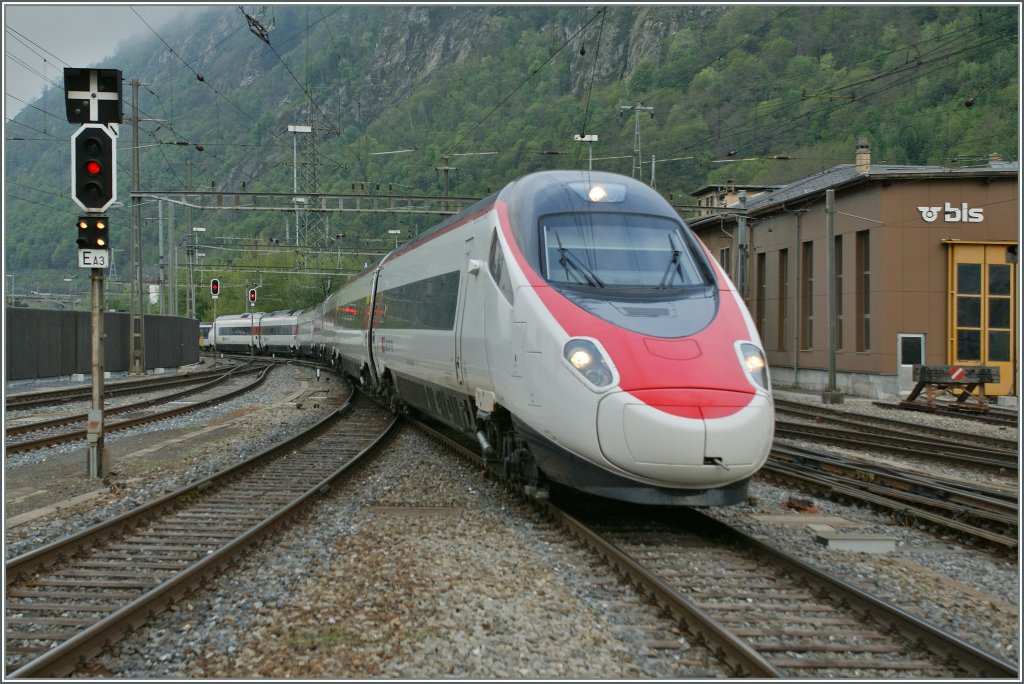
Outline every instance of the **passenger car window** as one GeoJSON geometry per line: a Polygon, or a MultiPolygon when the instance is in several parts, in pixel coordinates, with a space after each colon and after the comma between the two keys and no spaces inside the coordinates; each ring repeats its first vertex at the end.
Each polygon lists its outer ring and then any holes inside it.
{"type": "Polygon", "coordinates": [[[504,257],[496,229],[493,234],[488,262],[489,266],[489,271],[494,281],[503,295],[510,304],[514,302],[514,296],[504,257]]]}

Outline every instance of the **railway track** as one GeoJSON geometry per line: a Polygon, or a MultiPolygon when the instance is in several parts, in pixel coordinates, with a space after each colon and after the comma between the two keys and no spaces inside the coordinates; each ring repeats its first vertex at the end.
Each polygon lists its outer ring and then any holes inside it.
{"type": "Polygon", "coordinates": [[[1017,440],[992,437],[975,434],[966,434],[962,431],[933,427],[896,419],[890,419],[865,415],[775,398],[775,405],[777,414],[827,422],[831,425],[838,425],[865,432],[902,437],[919,437],[929,440],[978,447],[990,448],[1000,452],[1017,452],[1017,440]]]}
{"type": "Polygon", "coordinates": [[[991,406],[985,411],[958,406],[950,402],[946,405],[940,403],[930,406],[923,403],[912,408],[896,403],[891,403],[878,401],[873,404],[883,408],[898,410],[921,411],[934,414],[960,418],[1000,426],[1017,427],[1020,421],[1019,411],[991,406]]]}
{"type": "Polygon", "coordinates": [[[188,593],[254,543],[282,525],[307,502],[376,450],[394,430],[395,416],[358,395],[305,433],[289,438],[261,454],[213,476],[111,520],[6,562],[5,640],[7,657],[5,673],[11,678],[67,676],[82,659],[90,656],[188,593]]]}
{"type": "MultiPolygon", "coordinates": [[[[538,502],[548,513],[716,651],[739,675],[769,678],[835,678],[837,672],[860,678],[929,678],[958,676],[1017,677],[1016,667],[856,587],[694,510],[683,513],[602,501],[584,522],[580,516],[544,500],[538,502]]],[[[474,449],[423,423],[413,422],[420,429],[468,460],[483,464],[474,449]]]]}
{"type": "Polygon", "coordinates": [[[969,436],[949,431],[927,429],[917,434],[923,428],[898,421],[887,421],[865,417],[848,418],[848,414],[780,402],[776,407],[778,417],[775,431],[776,437],[790,440],[797,439],[843,445],[853,448],[944,460],[956,463],[1000,470],[1018,470],[1018,451],[1015,441],[969,436]]]}
{"type": "MultiPolygon", "coordinates": [[[[273,365],[254,365],[219,373],[203,385],[149,400],[104,410],[104,432],[124,430],[197,410],[229,400],[254,389],[263,383],[272,369],[273,365]],[[214,391],[218,386],[247,374],[259,374],[256,379],[224,392],[214,391]],[[161,411],[158,406],[174,402],[179,405],[161,411]],[[107,419],[115,415],[114,421],[107,419]]],[[[69,442],[87,439],[86,427],[65,428],[70,425],[83,426],[87,424],[87,414],[79,414],[6,427],[5,436],[5,450],[8,455],[69,442]]]]}
{"type": "MultiPolygon", "coordinates": [[[[223,376],[227,372],[241,368],[241,365],[180,374],[169,374],[165,376],[147,376],[146,378],[116,382],[104,382],[104,399],[134,394],[149,392],[161,389],[196,384],[223,376]]],[[[16,410],[81,401],[87,401],[91,398],[92,388],[88,385],[12,394],[5,396],[5,407],[8,412],[16,410]]]]}
{"type": "Polygon", "coordinates": [[[934,525],[1011,550],[1018,548],[1019,501],[1016,490],[992,488],[944,478],[931,474],[927,476],[884,465],[832,454],[822,454],[798,447],[776,443],[762,473],[772,478],[797,483],[804,488],[863,502],[888,511],[902,524],[916,522],[934,525]]]}
{"type": "Polygon", "coordinates": [[[634,514],[630,520],[621,508],[585,513],[586,521],[549,503],[550,513],[638,587],[718,651],[739,675],[768,678],[835,678],[838,671],[857,678],[1017,677],[1017,667],[931,625],[866,592],[702,514],[652,516],[649,509],[634,514]]]}

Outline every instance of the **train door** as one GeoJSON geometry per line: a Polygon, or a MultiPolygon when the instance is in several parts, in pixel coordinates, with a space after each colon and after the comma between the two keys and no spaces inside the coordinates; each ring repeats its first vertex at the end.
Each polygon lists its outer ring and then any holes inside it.
{"type": "Polygon", "coordinates": [[[985,385],[986,393],[992,395],[1016,395],[1017,339],[1017,322],[1015,318],[1017,297],[1016,282],[1016,265],[1017,245],[1004,243],[965,243],[950,240],[949,249],[948,362],[957,365],[982,365],[999,367],[1000,383],[985,385]]]}
{"type": "Polygon", "coordinates": [[[484,311],[479,278],[487,276],[482,271],[484,263],[475,256],[475,238],[471,236],[464,243],[463,268],[457,314],[457,328],[455,338],[455,367],[457,380],[460,385],[465,385],[470,389],[475,389],[483,381],[486,385],[486,356],[483,345],[484,311]]]}

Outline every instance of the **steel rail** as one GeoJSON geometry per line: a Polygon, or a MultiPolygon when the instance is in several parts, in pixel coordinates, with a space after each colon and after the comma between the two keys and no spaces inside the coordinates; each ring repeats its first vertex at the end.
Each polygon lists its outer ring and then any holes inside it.
{"type": "Polygon", "coordinates": [[[842,443],[854,448],[863,448],[868,447],[903,454],[909,454],[998,469],[1018,469],[1018,457],[1017,453],[1003,452],[1002,458],[990,449],[974,449],[945,442],[937,442],[914,438],[903,438],[892,436],[880,436],[876,438],[866,432],[846,430],[813,425],[776,421],[775,435],[792,438],[801,438],[813,441],[825,439],[831,443],[842,443]]]}

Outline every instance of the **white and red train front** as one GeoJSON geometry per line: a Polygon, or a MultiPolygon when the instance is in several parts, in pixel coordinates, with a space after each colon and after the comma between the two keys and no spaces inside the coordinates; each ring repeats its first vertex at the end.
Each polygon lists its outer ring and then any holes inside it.
{"type": "Polygon", "coordinates": [[[667,202],[651,188],[624,176],[597,172],[557,171],[530,174],[408,243],[328,299],[323,310],[326,345],[345,370],[390,391],[407,404],[471,433],[491,435],[501,457],[519,462],[522,452],[513,454],[507,428],[496,429],[497,415],[509,416],[517,444],[524,443],[545,478],[574,489],[623,500],[675,505],[724,505],[744,500],[748,478],[765,462],[775,424],[768,375],[756,329],[729,280],[667,202]]]}

